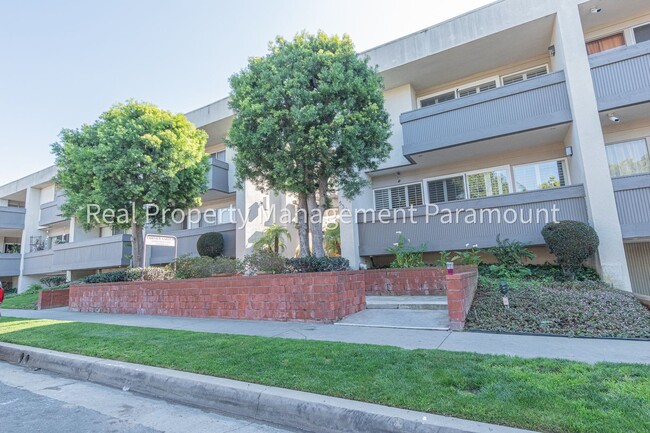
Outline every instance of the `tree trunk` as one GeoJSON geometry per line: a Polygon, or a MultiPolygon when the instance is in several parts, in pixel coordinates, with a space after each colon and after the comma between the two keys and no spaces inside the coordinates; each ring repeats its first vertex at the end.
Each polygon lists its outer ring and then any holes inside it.
{"type": "Polygon", "coordinates": [[[279,254],[279,235],[276,235],[274,239],[274,252],[277,254],[279,254]]]}
{"type": "Polygon", "coordinates": [[[143,226],[133,223],[131,229],[132,229],[132,233],[131,237],[132,241],[132,254],[133,258],[132,261],[133,267],[138,268],[144,267],[144,258],[145,254],[144,247],[144,230],[143,226]]]}
{"type": "Polygon", "coordinates": [[[305,257],[310,256],[309,241],[308,209],[307,198],[306,194],[300,193],[298,197],[299,198],[298,205],[297,220],[299,239],[300,257],[305,257]]]}
{"type": "MultiPolygon", "coordinates": [[[[315,193],[313,193],[308,195],[309,218],[309,224],[312,237],[312,244],[313,256],[318,258],[325,257],[325,253],[323,239],[323,233],[322,224],[323,212],[322,205],[318,204],[315,193]]],[[[323,197],[321,196],[319,201],[323,202],[323,197]]]]}

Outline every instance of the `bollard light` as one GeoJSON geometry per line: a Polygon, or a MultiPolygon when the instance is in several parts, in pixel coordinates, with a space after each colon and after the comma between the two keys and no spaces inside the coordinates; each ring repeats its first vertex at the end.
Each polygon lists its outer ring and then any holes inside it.
{"type": "Polygon", "coordinates": [[[509,286],[507,282],[503,281],[502,280],[499,284],[500,290],[501,292],[504,296],[507,295],[507,294],[509,290],[509,286]]]}
{"type": "Polygon", "coordinates": [[[454,273],[454,263],[452,262],[446,262],[446,266],[448,275],[453,275],[454,273]]]}

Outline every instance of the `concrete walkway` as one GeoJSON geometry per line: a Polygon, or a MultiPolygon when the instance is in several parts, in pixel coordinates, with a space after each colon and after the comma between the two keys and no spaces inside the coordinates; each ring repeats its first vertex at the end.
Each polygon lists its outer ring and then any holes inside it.
{"type": "Polygon", "coordinates": [[[33,318],[109,324],[219,333],[328,341],[395,346],[410,349],[435,349],[451,351],[512,355],[528,358],[547,357],[595,363],[600,361],[650,364],[650,341],[633,341],[534,336],[517,336],[497,334],[420,330],[416,329],[398,329],[331,325],[311,323],[233,320],[215,319],[198,319],[160,316],[126,315],[69,312],[66,307],[49,310],[2,310],[3,316],[25,318],[33,318]]]}

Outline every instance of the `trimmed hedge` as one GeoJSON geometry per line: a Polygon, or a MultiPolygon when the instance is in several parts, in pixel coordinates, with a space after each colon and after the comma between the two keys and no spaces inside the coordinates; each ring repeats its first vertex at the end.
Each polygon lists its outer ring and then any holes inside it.
{"type": "Polygon", "coordinates": [[[542,230],[542,235],[551,253],[556,256],[558,265],[569,275],[574,275],[577,269],[581,267],[583,262],[595,254],[599,245],[599,239],[595,230],[590,226],[582,222],[568,220],[557,223],[552,223],[546,224],[542,230]]]}
{"type": "Polygon", "coordinates": [[[206,256],[211,258],[215,258],[219,257],[223,253],[224,247],[224,238],[221,232],[209,232],[201,235],[197,241],[197,250],[200,256],[206,256]]]}
{"type": "Polygon", "coordinates": [[[291,258],[286,260],[286,273],[298,273],[321,272],[344,271],[349,270],[349,261],[342,257],[325,257],[319,258],[308,256],[309,257],[291,258]]]}
{"type": "Polygon", "coordinates": [[[175,278],[179,279],[206,278],[218,274],[233,274],[241,271],[242,265],[238,260],[222,257],[213,258],[205,256],[199,257],[193,257],[185,255],[178,258],[175,262],[175,278]]]}
{"type": "Polygon", "coordinates": [[[173,274],[168,267],[152,267],[148,268],[132,268],[120,270],[112,272],[102,273],[90,275],[80,280],[81,283],[91,284],[124,282],[135,281],[143,279],[147,281],[151,281],[168,280],[173,278],[173,274]]]}

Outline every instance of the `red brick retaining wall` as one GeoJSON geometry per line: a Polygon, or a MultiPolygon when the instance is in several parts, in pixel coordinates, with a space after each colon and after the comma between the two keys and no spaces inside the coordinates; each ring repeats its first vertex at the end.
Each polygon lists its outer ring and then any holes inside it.
{"type": "Polygon", "coordinates": [[[190,280],[155,281],[82,285],[70,286],[70,311],[159,315],[193,317],[214,317],[236,319],[331,322],[365,309],[365,289],[364,272],[343,272],[222,277],[190,280]]]}
{"type": "Polygon", "coordinates": [[[478,273],[475,269],[474,271],[466,272],[446,276],[448,309],[450,321],[450,328],[453,330],[463,330],[467,314],[470,308],[477,289],[478,279],[478,273]]]}
{"type": "MultiPolygon", "coordinates": [[[[426,268],[400,269],[384,269],[370,270],[366,271],[366,295],[371,296],[444,296],[446,293],[446,285],[447,269],[436,267],[428,267],[426,268]]],[[[476,266],[455,266],[455,272],[460,273],[467,271],[476,271],[476,266]]]]}
{"type": "Polygon", "coordinates": [[[69,289],[63,289],[61,290],[43,290],[39,291],[37,307],[38,310],[54,308],[68,306],[69,298],[69,289]]]}

